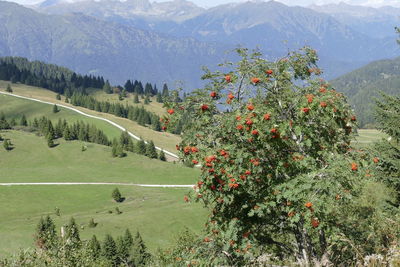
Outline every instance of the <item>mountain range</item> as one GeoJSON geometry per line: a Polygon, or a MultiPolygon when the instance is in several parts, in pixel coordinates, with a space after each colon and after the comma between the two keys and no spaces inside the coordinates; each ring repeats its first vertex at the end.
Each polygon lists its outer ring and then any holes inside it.
{"type": "Polygon", "coordinates": [[[200,87],[201,66],[205,65],[214,68],[218,62],[233,57],[224,53],[239,45],[251,48],[258,47],[271,59],[283,56],[290,50],[309,45],[317,49],[326,78],[334,78],[375,60],[396,57],[399,53],[393,26],[400,25],[400,21],[396,13],[400,15],[400,9],[386,7],[377,9],[343,4],[305,7],[290,6],[274,1],[255,1],[222,5],[207,9],[201,8],[186,0],[175,0],[170,2],[154,3],[147,0],[129,0],[122,2],[115,0],[85,0],[77,2],[68,2],[61,0],[47,0],[29,9],[9,2],[0,2],[0,44],[0,55],[24,56],[30,59],[37,59],[66,66],[78,72],[103,75],[115,83],[122,83],[127,79],[139,79],[158,83],[182,80],[187,88],[200,87]]]}

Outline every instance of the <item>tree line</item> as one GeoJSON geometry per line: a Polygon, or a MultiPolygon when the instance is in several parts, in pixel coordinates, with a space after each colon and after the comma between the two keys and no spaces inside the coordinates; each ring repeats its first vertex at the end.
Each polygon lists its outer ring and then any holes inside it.
{"type": "Polygon", "coordinates": [[[105,101],[97,101],[94,97],[90,96],[80,93],[75,93],[71,96],[70,103],[75,106],[79,106],[83,107],[100,112],[112,114],[118,117],[127,118],[132,121],[134,121],[143,126],[147,126],[151,127],[154,131],[161,131],[160,117],[153,113],[148,111],[143,107],[137,107],[125,105],[118,103],[112,103],[105,101]]]}
{"type": "Polygon", "coordinates": [[[16,126],[21,126],[25,127],[29,126],[33,128],[33,130],[37,131],[46,138],[48,146],[51,147],[55,146],[54,141],[59,138],[62,138],[67,141],[71,141],[76,140],[104,145],[112,147],[112,157],[125,157],[128,151],[154,159],[158,159],[162,161],[166,161],[166,157],[164,151],[157,152],[153,141],[145,142],[144,140],[134,141],[133,140],[126,131],[122,132],[119,139],[115,138],[111,141],[102,130],[98,129],[95,125],[86,123],[80,121],[72,123],[68,123],[65,119],[59,119],[56,124],[46,117],[35,118],[29,123],[23,114],[18,122],[13,117],[11,120],[7,120],[4,113],[0,113],[0,130],[11,129],[16,126]]]}
{"type": "MultiPolygon", "coordinates": [[[[130,231],[126,229],[124,234],[115,238],[108,233],[102,242],[94,234],[90,240],[82,240],[79,233],[79,228],[74,218],[71,218],[68,224],[64,225],[61,229],[61,235],[57,234],[55,222],[48,214],[45,218],[41,218],[36,228],[34,239],[37,249],[33,252],[20,255],[20,259],[23,258],[33,260],[37,259],[38,263],[54,266],[56,261],[60,266],[145,266],[151,257],[139,232],[133,237],[130,231]]],[[[7,261],[2,263],[7,266],[7,261]]]]}
{"type": "Polygon", "coordinates": [[[15,83],[19,82],[19,83],[45,88],[54,92],[62,94],[68,89],[71,91],[82,91],[87,88],[97,88],[101,89],[105,84],[104,78],[100,76],[84,75],[78,74],[66,68],[60,67],[59,66],[38,61],[29,62],[26,58],[18,57],[4,57],[0,59],[0,80],[6,80],[15,83]]]}

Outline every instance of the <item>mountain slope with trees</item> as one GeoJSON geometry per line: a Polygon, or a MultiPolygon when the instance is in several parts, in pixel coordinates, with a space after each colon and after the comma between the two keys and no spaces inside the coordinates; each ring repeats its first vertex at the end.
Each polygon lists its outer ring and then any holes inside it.
{"type": "Polygon", "coordinates": [[[374,126],[375,120],[373,114],[373,99],[380,96],[379,91],[382,91],[387,94],[392,95],[400,94],[400,57],[397,58],[392,60],[384,60],[373,62],[364,67],[349,73],[331,81],[333,86],[338,90],[342,92],[347,96],[350,103],[354,109],[357,115],[359,124],[362,127],[367,127],[374,126]]]}
{"type": "Polygon", "coordinates": [[[193,77],[200,77],[202,65],[212,65],[227,47],[220,47],[195,40],[191,38],[173,38],[127,26],[101,20],[80,14],[69,14],[64,16],[46,15],[21,6],[14,3],[0,2],[0,56],[19,56],[65,66],[77,72],[95,75],[107,75],[112,83],[120,83],[133,76],[152,83],[175,82],[181,80],[192,85],[199,84],[199,80],[193,77]]]}

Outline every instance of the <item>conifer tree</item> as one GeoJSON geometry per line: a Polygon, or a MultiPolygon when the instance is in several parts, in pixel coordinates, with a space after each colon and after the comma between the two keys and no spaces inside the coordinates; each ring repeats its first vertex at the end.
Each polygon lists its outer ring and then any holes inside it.
{"type": "Polygon", "coordinates": [[[117,252],[116,244],[114,240],[110,234],[106,234],[105,238],[102,245],[102,256],[108,260],[114,265],[115,265],[116,258],[117,252]]]}
{"type": "Polygon", "coordinates": [[[152,122],[152,126],[153,130],[157,131],[161,131],[161,125],[160,121],[158,117],[155,117],[153,121],[152,122]]]}
{"type": "Polygon", "coordinates": [[[23,126],[27,126],[28,125],[27,120],[25,115],[23,114],[20,121],[20,125],[23,126]]]}
{"type": "Polygon", "coordinates": [[[147,249],[143,240],[139,232],[137,232],[135,237],[134,239],[131,257],[130,259],[134,267],[135,266],[145,266],[147,263],[150,257],[150,255],[147,251],[147,249]]]}
{"type": "Polygon", "coordinates": [[[66,242],[70,247],[74,247],[76,248],[80,247],[81,243],[78,227],[73,217],[72,216],[67,226],[66,227],[66,231],[65,238],[66,242]]]}
{"type": "Polygon", "coordinates": [[[136,153],[141,155],[145,155],[146,153],[146,142],[145,144],[144,140],[140,139],[142,140],[139,140],[136,144],[136,153]]]}
{"type": "Polygon", "coordinates": [[[56,96],[56,100],[61,100],[61,95],[58,93],[56,96]]]}
{"type": "Polygon", "coordinates": [[[7,84],[6,91],[6,92],[10,93],[14,92],[13,91],[10,84],[7,84]]]}
{"type": "Polygon", "coordinates": [[[115,188],[112,193],[112,198],[117,202],[122,202],[123,200],[122,196],[118,188],[115,188]]]}
{"type": "Polygon", "coordinates": [[[54,147],[54,145],[53,136],[51,134],[47,134],[46,138],[48,147],[50,148],[54,147]]]}
{"type": "Polygon", "coordinates": [[[107,80],[103,87],[103,91],[108,94],[111,94],[112,93],[112,89],[110,84],[108,80],[107,80]]]}
{"type": "Polygon", "coordinates": [[[390,137],[386,139],[382,139],[379,143],[375,143],[375,150],[380,157],[376,159],[380,171],[386,182],[396,190],[398,195],[398,203],[400,203],[400,179],[399,181],[400,173],[400,131],[400,96],[390,96],[382,93],[382,99],[376,101],[375,117],[378,124],[378,128],[390,137]]]}
{"type": "Polygon", "coordinates": [[[91,252],[91,256],[95,259],[99,258],[101,254],[101,245],[96,236],[97,235],[93,235],[89,242],[87,246],[90,252],[91,252]]]}
{"type": "Polygon", "coordinates": [[[135,93],[134,96],[133,103],[140,103],[139,98],[137,93],[135,93]]]}
{"type": "Polygon", "coordinates": [[[46,249],[52,248],[56,243],[57,236],[54,223],[52,219],[47,215],[44,219],[42,216],[36,228],[35,239],[35,243],[39,248],[46,249]]]}
{"type": "Polygon", "coordinates": [[[148,95],[147,94],[144,100],[144,104],[146,105],[150,104],[150,99],[148,95]]]}
{"type": "Polygon", "coordinates": [[[154,159],[158,157],[156,149],[154,144],[153,141],[151,141],[147,143],[146,148],[146,156],[150,158],[154,158],[154,159]]]}
{"type": "Polygon", "coordinates": [[[53,111],[52,109],[53,113],[55,113],[59,112],[59,110],[56,104],[53,106],[53,111]]]}
{"type": "Polygon", "coordinates": [[[162,96],[160,92],[158,92],[156,97],[156,101],[159,103],[163,103],[163,101],[162,96]]]}
{"type": "Polygon", "coordinates": [[[166,157],[164,152],[162,149],[159,153],[159,160],[164,161],[166,161],[166,157]]]}
{"type": "Polygon", "coordinates": [[[124,241],[130,248],[133,244],[133,237],[130,231],[128,230],[130,229],[126,229],[124,236],[124,241]]]}
{"type": "Polygon", "coordinates": [[[12,148],[11,142],[7,139],[5,139],[3,143],[3,146],[6,151],[10,151],[12,148]]]}

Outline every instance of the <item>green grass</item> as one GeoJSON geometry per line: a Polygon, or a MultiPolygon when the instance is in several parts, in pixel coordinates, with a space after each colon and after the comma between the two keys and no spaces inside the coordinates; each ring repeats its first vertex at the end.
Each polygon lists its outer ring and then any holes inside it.
{"type": "MultiPolygon", "coordinates": [[[[155,145],[169,151],[174,152],[176,151],[175,145],[181,142],[181,140],[179,136],[170,133],[162,132],[158,132],[150,129],[150,128],[141,126],[135,122],[127,119],[114,116],[110,114],[97,112],[95,111],[80,107],[76,107],[70,104],[64,102],[65,98],[63,96],[61,101],[56,100],[56,93],[45,89],[21,84],[12,84],[13,93],[19,95],[59,104],[70,106],[89,114],[108,119],[120,125],[137,136],[141,137],[147,140],[154,140],[155,145]]],[[[161,104],[153,102],[150,106],[145,106],[146,108],[153,107],[155,112],[158,113],[162,112],[161,104]]],[[[3,81],[0,80],[0,91],[5,91],[6,87],[9,82],[3,81]]],[[[109,96],[105,94],[99,93],[99,100],[109,96]]],[[[50,112],[52,107],[49,105],[41,104],[50,107],[50,112]]],[[[29,109],[30,104],[25,102],[29,109]]],[[[3,105],[0,104],[0,110],[3,105]]],[[[8,103],[7,106],[11,106],[8,103]]]]}
{"type": "Polygon", "coordinates": [[[157,189],[123,186],[118,187],[126,200],[122,203],[114,203],[111,198],[111,193],[115,186],[16,186],[12,187],[0,187],[0,200],[2,204],[0,220],[0,258],[17,252],[21,248],[33,247],[33,237],[37,223],[41,216],[50,215],[54,218],[59,233],[62,225],[68,222],[71,216],[75,218],[78,225],[82,226],[80,230],[81,238],[88,239],[95,233],[102,241],[107,232],[115,236],[123,234],[127,227],[133,234],[138,230],[141,234],[149,249],[153,252],[159,247],[164,248],[173,242],[176,235],[187,227],[195,232],[200,232],[206,219],[206,211],[198,204],[188,204],[183,201],[183,197],[189,189],[157,189]],[[94,228],[89,228],[88,224],[92,217],[98,225],[94,228]],[[57,217],[54,213],[56,207],[60,208],[61,216],[57,217]],[[123,214],[116,215],[114,208],[119,207],[123,214]],[[113,213],[107,213],[110,209],[113,213]]]}
{"type": "Polygon", "coordinates": [[[139,183],[156,184],[194,184],[199,174],[199,170],[182,166],[184,165],[165,162],[132,153],[128,153],[128,156],[124,158],[111,158],[111,148],[97,144],[87,143],[87,150],[82,153],[81,149],[83,142],[78,141],[68,142],[62,139],[56,141],[59,145],[52,148],[48,148],[45,138],[36,136],[32,133],[27,133],[19,131],[4,131],[0,134],[6,138],[10,138],[15,147],[12,151],[7,152],[0,143],[0,182],[7,182],[119,182],[139,183]]]}
{"type": "Polygon", "coordinates": [[[387,135],[380,131],[375,129],[360,129],[358,130],[358,134],[354,143],[354,144],[362,146],[364,146],[372,144],[374,142],[380,141],[383,138],[387,138],[387,135]]]}
{"type": "Polygon", "coordinates": [[[54,113],[52,112],[53,106],[33,101],[18,98],[11,96],[4,95],[0,95],[0,113],[3,112],[7,119],[14,118],[18,123],[23,114],[27,117],[28,121],[43,116],[45,116],[50,119],[55,123],[61,118],[66,120],[71,123],[78,121],[82,121],[86,123],[93,124],[98,128],[104,131],[107,137],[111,139],[115,137],[119,137],[122,131],[106,122],[100,120],[87,117],[80,114],[71,110],[59,107],[60,112],[54,113]]]}
{"type": "MultiPolygon", "coordinates": [[[[128,228],[133,232],[139,230],[149,248],[153,251],[158,247],[164,247],[172,242],[177,233],[183,230],[185,226],[199,233],[206,219],[206,211],[198,204],[185,204],[182,197],[192,189],[158,188],[149,188],[130,186],[118,186],[126,201],[118,204],[112,201],[111,192],[117,186],[104,185],[54,185],[50,186],[0,186],[1,215],[0,220],[0,257],[15,253],[21,248],[33,247],[33,236],[37,222],[41,216],[53,213],[58,229],[73,216],[79,225],[84,226],[80,233],[85,240],[95,233],[101,240],[107,232],[115,236],[121,234],[128,228]],[[87,224],[92,217],[98,224],[96,228],[88,228],[87,224]],[[61,211],[61,217],[54,216],[54,211],[57,206],[61,211]],[[117,205],[123,213],[118,215],[114,212],[117,205]],[[109,214],[110,209],[113,213],[109,214]]],[[[51,148],[47,147],[45,139],[32,133],[12,130],[0,132],[3,137],[10,138],[15,148],[8,152],[0,145],[0,182],[120,182],[158,184],[193,184],[198,176],[199,170],[185,167],[181,165],[153,160],[131,153],[125,158],[111,158],[111,148],[95,144],[88,144],[88,151],[81,152],[81,142],[76,141],[68,142],[61,140],[58,146],[51,148]]]]}

